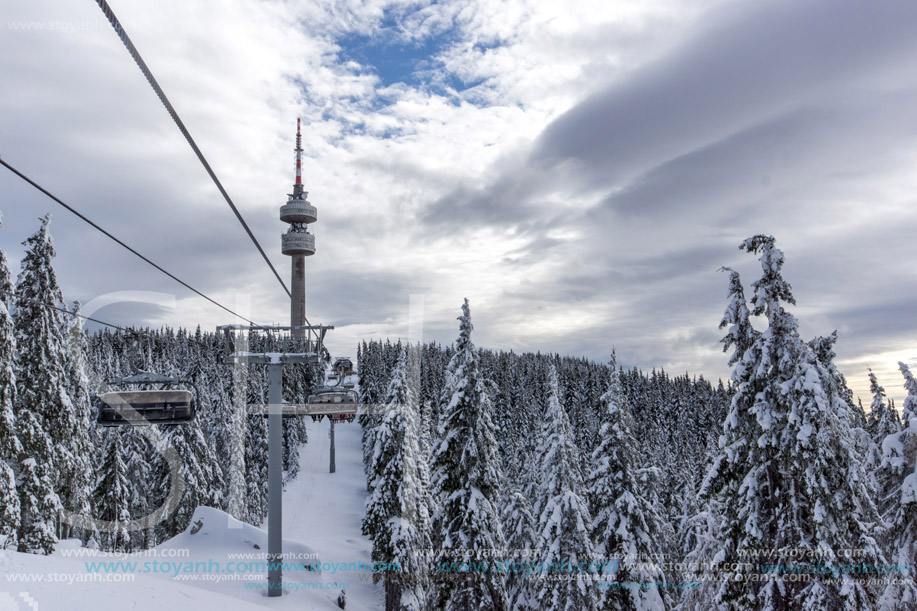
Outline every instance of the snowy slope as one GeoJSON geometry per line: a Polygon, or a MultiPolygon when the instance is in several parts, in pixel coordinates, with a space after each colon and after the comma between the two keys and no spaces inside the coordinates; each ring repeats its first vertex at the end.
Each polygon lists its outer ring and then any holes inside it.
{"type": "Polygon", "coordinates": [[[267,548],[266,523],[260,528],[238,522],[223,512],[207,507],[198,507],[189,530],[144,553],[107,555],[79,548],[74,541],[61,542],[53,556],[47,557],[0,550],[0,609],[75,610],[109,611],[181,608],[228,611],[263,608],[337,610],[336,599],[342,587],[347,590],[347,609],[377,609],[382,607],[382,589],[372,585],[368,567],[371,544],[359,534],[366,494],[358,424],[336,424],[337,474],[328,474],[329,422],[309,423],[309,443],[301,449],[301,474],[284,490],[284,561],[314,565],[316,570],[285,570],[284,579],[287,591],[283,597],[268,598],[263,588],[267,578],[260,566],[267,548]]]}
{"type": "MultiPolygon", "coordinates": [[[[336,574],[323,573],[326,582],[347,582],[347,609],[367,610],[384,608],[382,588],[373,585],[368,571],[340,570],[339,566],[370,562],[371,542],[361,535],[361,524],[367,492],[362,460],[361,431],[357,422],[335,425],[336,473],[329,474],[329,424],[327,420],[314,423],[307,418],[309,441],[301,450],[301,470],[296,480],[289,483],[284,495],[283,533],[285,538],[306,542],[318,552],[322,561],[335,563],[336,574]]],[[[336,599],[338,591],[327,592],[328,599],[336,599]]]]}

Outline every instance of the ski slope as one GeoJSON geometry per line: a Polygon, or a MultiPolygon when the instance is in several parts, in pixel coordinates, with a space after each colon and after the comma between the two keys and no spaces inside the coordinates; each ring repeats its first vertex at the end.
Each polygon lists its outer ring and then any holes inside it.
{"type": "MultiPolygon", "coordinates": [[[[369,610],[384,608],[382,586],[373,586],[370,571],[340,570],[341,565],[370,564],[371,542],[361,535],[361,525],[367,493],[362,458],[361,429],[357,422],[335,424],[336,473],[329,473],[330,425],[327,419],[314,423],[308,418],[308,443],[301,448],[300,464],[301,468],[298,478],[288,484],[284,492],[283,515],[283,538],[308,543],[319,555],[322,562],[334,563],[335,574],[323,573],[327,583],[347,582],[347,609],[369,610]]],[[[327,592],[328,600],[335,600],[340,591],[327,592]]]]}
{"type": "Polygon", "coordinates": [[[99,611],[185,609],[229,611],[255,609],[338,610],[336,600],[343,587],[347,594],[347,610],[370,610],[383,608],[382,590],[371,583],[369,565],[371,544],[359,534],[366,494],[359,424],[335,424],[337,473],[329,474],[329,422],[308,422],[309,442],[301,448],[299,477],[287,485],[283,499],[284,561],[317,565],[314,570],[284,570],[285,595],[278,597],[266,597],[266,573],[259,569],[267,550],[266,522],[261,528],[239,522],[216,508],[199,507],[188,530],[148,551],[134,554],[105,554],[79,547],[78,541],[62,541],[52,557],[0,550],[0,611],[92,610],[99,611]]]}

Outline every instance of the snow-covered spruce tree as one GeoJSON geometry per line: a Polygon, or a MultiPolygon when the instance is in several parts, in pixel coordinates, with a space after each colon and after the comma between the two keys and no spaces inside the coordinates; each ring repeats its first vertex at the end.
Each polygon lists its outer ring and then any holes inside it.
{"type": "Polygon", "coordinates": [[[72,518],[69,522],[61,524],[60,538],[78,536],[85,542],[93,532],[91,499],[93,491],[92,460],[96,438],[94,429],[87,358],[87,344],[80,315],[80,303],[76,300],[66,329],[65,342],[67,358],[68,390],[73,405],[74,429],[70,441],[68,454],[71,459],[61,466],[60,487],[61,502],[72,518]]]}
{"type": "Polygon", "coordinates": [[[897,450],[896,440],[901,429],[901,421],[895,408],[886,401],[886,391],[878,382],[874,373],[870,370],[868,375],[870,380],[870,393],[873,397],[867,420],[867,431],[871,441],[868,454],[865,461],[874,479],[877,506],[882,517],[893,519],[899,503],[900,489],[902,474],[900,462],[895,455],[897,450]],[[890,456],[885,457],[886,441],[890,456]]]}
{"type": "MultiPolygon", "coordinates": [[[[268,440],[267,419],[259,415],[248,415],[246,419],[245,478],[247,490],[245,522],[259,526],[266,517],[268,512],[268,440]]],[[[263,372],[255,368],[249,368],[249,383],[247,403],[264,403],[267,396],[267,382],[263,372]]],[[[250,338],[252,349],[259,349],[254,341],[250,338]]]]}
{"type": "Polygon", "coordinates": [[[891,408],[886,402],[886,393],[884,388],[880,386],[874,373],[870,370],[868,375],[870,380],[870,393],[873,398],[867,420],[867,428],[875,443],[879,445],[890,435],[896,434],[900,430],[901,425],[897,411],[891,408]]]}
{"type": "Polygon", "coordinates": [[[845,377],[837,368],[834,362],[836,355],[834,348],[838,338],[836,330],[827,336],[819,336],[812,339],[808,343],[819,362],[826,366],[835,382],[835,387],[839,396],[845,404],[849,413],[849,426],[865,429],[866,425],[866,418],[862,408],[855,403],[853,392],[848,386],[845,377]]]}
{"type": "Polygon", "coordinates": [[[858,549],[858,562],[875,566],[884,561],[873,534],[878,517],[869,492],[866,474],[856,454],[847,421],[847,408],[835,389],[829,369],[817,359],[811,347],[799,338],[797,320],[783,308],[782,302],[795,303],[788,284],[780,275],[784,257],[770,236],[757,235],[739,246],[750,253],[761,253],[762,277],[754,283],[753,315],[766,317],[768,327],[736,362],[733,379],[736,389],[719,444],[720,450],[702,485],[701,494],[713,497],[723,510],[718,552],[707,559],[719,567],[720,580],[698,597],[699,608],[744,609],[861,609],[873,606],[875,591],[849,574],[823,575],[818,567],[838,567],[846,562],[842,550],[858,549]],[[778,567],[789,568],[795,575],[782,574],[778,567]]]}
{"type": "MultiPolygon", "coordinates": [[[[285,473],[284,482],[292,481],[298,475],[300,467],[300,449],[303,444],[307,443],[308,435],[304,416],[289,418],[284,418],[282,422],[284,443],[283,466],[285,473]]],[[[317,378],[321,375],[319,369],[302,363],[286,368],[290,370],[284,375],[284,400],[293,403],[300,403],[305,401],[312,386],[313,377],[317,378]]],[[[289,352],[305,352],[305,347],[301,342],[290,339],[284,349],[289,352]]]]}
{"type": "Polygon", "coordinates": [[[434,519],[434,544],[438,549],[436,560],[439,570],[434,573],[435,586],[432,608],[444,611],[467,611],[485,609],[496,611],[506,611],[508,607],[504,576],[498,572],[465,570],[474,563],[490,562],[489,550],[504,548],[505,543],[496,504],[501,476],[499,460],[493,430],[490,401],[484,389],[484,383],[479,370],[476,350],[471,340],[472,324],[467,298],[462,307],[459,336],[455,345],[455,352],[447,367],[446,402],[440,407],[439,441],[433,452],[432,488],[439,503],[434,519]]]}
{"type": "MultiPolygon", "coordinates": [[[[717,539],[722,525],[722,498],[737,494],[736,488],[740,482],[734,478],[729,480],[724,479],[720,482],[732,487],[728,494],[723,489],[718,496],[709,494],[709,488],[704,490],[705,483],[701,482],[700,489],[708,493],[700,501],[699,511],[694,516],[684,516],[684,526],[680,527],[685,560],[697,567],[710,560],[719,550],[717,539]]],[[[734,375],[738,372],[745,354],[759,339],[761,333],[753,328],[740,274],[731,268],[724,267],[720,270],[730,272],[726,309],[719,325],[720,329],[728,328],[726,334],[721,340],[724,352],[732,351],[727,362],[729,366],[735,366],[734,375]]],[[[689,609],[703,607],[696,603],[709,593],[692,588],[684,592],[678,608],[689,609]]],[[[687,582],[693,582],[704,577],[695,571],[681,576],[687,582]]],[[[710,462],[721,461],[726,457],[721,453],[717,453],[714,446],[710,462]]],[[[747,413],[742,418],[751,418],[747,413]]],[[[743,368],[740,375],[746,375],[743,368]]]]}
{"type": "MultiPolygon", "coordinates": [[[[681,529],[680,536],[682,557],[687,568],[675,576],[687,584],[696,584],[709,576],[705,567],[720,549],[719,535],[723,519],[721,503],[715,498],[708,498],[700,506],[696,514],[687,518],[681,529]]],[[[709,603],[711,592],[708,586],[707,590],[688,586],[682,594],[675,608],[679,611],[698,611],[715,607],[709,603]]]]}
{"type": "MultiPolygon", "coordinates": [[[[55,253],[49,230],[50,214],[43,217],[40,229],[23,243],[26,249],[15,292],[15,327],[18,355],[18,400],[22,409],[30,409],[40,416],[57,450],[67,451],[75,425],[74,409],[68,390],[66,345],[62,332],[64,325],[58,312],[49,306],[57,307],[64,301],[51,263],[55,253]]],[[[56,458],[66,459],[70,456],[58,454],[56,458]]]]}
{"type": "MultiPolygon", "coordinates": [[[[231,375],[230,411],[228,418],[229,459],[227,476],[226,512],[240,520],[246,518],[246,471],[247,397],[248,376],[249,368],[244,362],[232,366],[231,375]]],[[[240,350],[247,350],[247,346],[241,345],[245,338],[240,336],[235,340],[240,350]]]]}
{"type": "Polygon", "coordinates": [[[371,468],[370,494],[366,502],[366,512],[362,524],[362,533],[373,541],[372,561],[382,563],[397,563],[401,570],[374,574],[374,581],[385,580],[386,611],[422,611],[427,608],[425,588],[429,572],[424,551],[430,548],[426,478],[421,472],[426,469],[426,458],[421,454],[416,390],[410,380],[411,358],[409,354],[414,348],[406,345],[402,350],[387,392],[382,420],[375,428],[371,468]]]}
{"type": "MultiPolygon", "coordinates": [[[[222,500],[222,474],[215,457],[196,421],[184,424],[165,427],[158,449],[160,455],[165,455],[166,447],[170,444],[180,459],[179,475],[184,483],[183,493],[180,499],[167,499],[168,513],[172,517],[162,525],[164,529],[158,538],[162,540],[186,529],[197,506],[219,507],[222,500]]],[[[171,485],[171,472],[163,462],[163,467],[156,476],[159,492],[164,495],[171,485]]]]}
{"type": "Polygon", "coordinates": [[[61,305],[62,297],[52,265],[55,254],[49,230],[50,215],[46,215],[38,232],[25,241],[26,250],[14,295],[15,310],[14,325],[17,351],[16,368],[17,388],[16,413],[21,445],[19,483],[21,521],[18,544],[20,551],[50,553],[56,540],[55,533],[60,503],[58,490],[61,462],[71,460],[70,443],[75,427],[74,409],[68,393],[66,358],[60,318],[55,310],[49,307],[61,305]]]}
{"type": "Polygon", "coordinates": [[[614,357],[611,363],[611,382],[602,399],[605,405],[605,419],[600,432],[600,443],[592,453],[592,469],[587,478],[587,489],[594,518],[590,526],[596,553],[607,561],[618,561],[617,571],[605,578],[626,586],[603,589],[599,608],[610,610],[661,610],[667,607],[663,595],[666,580],[662,568],[662,559],[659,544],[667,538],[671,538],[671,530],[661,516],[657,500],[646,482],[639,479],[642,470],[636,462],[639,457],[638,447],[632,431],[633,424],[614,357]],[[645,588],[640,584],[654,584],[645,588]]]}
{"type": "Polygon", "coordinates": [[[47,457],[52,456],[52,448],[50,439],[35,413],[26,409],[17,413],[17,432],[22,448],[20,453],[17,480],[20,508],[20,525],[17,535],[18,551],[23,552],[48,555],[52,553],[57,539],[55,532],[55,520],[61,507],[59,498],[54,491],[53,475],[47,457]]]}
{"type": "Polygon", "coordinates": [[[720,270],[730,272],[728,295],[728,304],[718,328],[722,329],[728,327],[727,335],[721,340],[724,352],[728,352],[731,347],[733,352],[727,363],[732,366],[741,361],[746,351],[753,346],[760,333],[754,329],[750,321],[750,315],[739,272],[725,267],[720,270]]]}
{"type": "Polygon", "coordinates": [[[131,518],[143,518],[138,526],[129,533],[130,537],[129,550],[147,549],[156,545],[160,540],[156,532],[156,524],[151,515],[153,511],[163,503],[166,493],[155,485],[155,475],[165,468],[164,458],[154,450],[157,439],[161,438],[160,427],[119,427],[121,452],[126,469],[127,479],[129,486],[128,506],[131,518]]]}
{"type": "Polygon", "coordinates": [[[541,607],[534,594],[532,576],[527,574],[524,569],[525,563],[533,562],[532,553],[536,540],[535,523],[529,500],[517,487],[510,492],[503,513],[503,522],[505,529],[507,550],[509,555],[510,569],[507,573],[506,587],[510,603],[510,608],[514,611],[538,611],[541,607]]]}
{"type": "Polygon", "coordinates": [[[891,574],[890,579],[879,602],[879,608],[883,611],[907,611],[917,608],[917,589],[912,574],[917,564],[917,381],[906,364],[899,361],[899,367],[904,377],[907,391],[902,414],[902,430],[886,438],[883,443],[883,459],[882,470],[888,473],[890,481],[894,483],[890,488],[890,554],[889,563],[895,567],[908,567],[906,574],[891,574]]]}
{"type": "Polygon", "coordinates": [[[0,536],[8,547],[16,544],[16,535],[20,521],[20,505],[15,480],[15,469],[21,450],[21,446],[18,439],[14,410],[16,383],[14,370],[15,344],[13,322],[8,309],[12,296],[12,284],[5,253],[0,249],[0,536]]]}
{"type": "Polygon", "coordinates": [[[130,520],[130,511],[132,496],[131,484],[128,479],[122,441],[122,432],[120,427],[114,427],[105,432],[103,457],[94,491],[95,513],[99,519],[111,522],[114,526],[102,534],[102,548],[110,552],[129,551],[130,537],[125,524],[130,520]]]}
{"type": "Polygon", "coordinates": [[[418,482],[418,490],[424,493],[419,495],[419,501],[424,505],[415,510],[420,523],[424,525],[427,547],[424,551],[424,559],[426,560],[425,587],[429,592],[429,552],[432,548],[432,518],[437,508],[432,491],[430,464],[430,442],[421,411],[423,407],[420,398],[422,393],[421,372],[422,348],[420,344],[412,345],[408,344],[406,348],[407,354],[406,384],[414,399],[412,414],[414,422],[413,434],[418,460],[411,464],[413,470],[410,476],[418,482]]]}
{"type": "Polygon", "coordinates": [[[835,357],[834,346],[838,338],[837,331],[829,335],[817,337],[809,341],[809,345],[815,354],[817,360],[826,367],[833,381],[835,392],[844,404],[848,413],[847,419],[854,441],[857,454],[868,474],[873,474],[878,464],[880,457],[880,451],[866,429],[867,420],[861,405],[854,402],[852,390],[847,386],[846,380],[833,362],[835,357]]]}
{"type": "Polygon", "coordinates": [[[361,436],[363,452],[363,463],[368,483],[370,480],[371,455],[374,447],[373,430],[381,419],[381,403],[384,398],[385,367],[382,352],[382,344],[374,342],[368,344],[364,341],[362,349],[358,355],[360,360],[358,366],[362,409],[358,417],[358,422],[361,427],[361,436]]]}
{"type": "Polygon", "coordinates": [[[579,456],[567,415],[560,401],[556,369],[551,365],[549,371],[547,407],[539,440],[539,476],[534,513],[537,524],[536,529],[535,558],[547,567],[544,573],[537,575],[533,586],[536,600],[545,608],[568,611],[584,611],[596,609],[597,590],[593,574],[589,569],[594,557],[589,531],[592,520],[584,492],[584,488],[579,456]]]}

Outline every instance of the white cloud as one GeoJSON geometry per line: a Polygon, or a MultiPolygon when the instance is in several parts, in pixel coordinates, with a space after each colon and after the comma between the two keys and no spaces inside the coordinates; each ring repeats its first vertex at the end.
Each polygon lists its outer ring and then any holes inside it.
{"type": "MultiPolygon", "coordinates": [[[[316,255],[307,262],[310,318],[345,322],[330,341],[344,354],[365,334],[405,335],[409,293],[425,293],[428,338],[451,341],[462,296],[471,297],[479,345],[551,350],[605,359],[613,344],[624,362],[723,376],[726,362],[716,342],[726,283],[715,267],[738,262],[750,283],[755,262],[734,248],[750,232],[774,232],[785,251],[805,327],[823,333],[829,323],[850,331],[837,346],[845,362],[858,367],[864,354],[896,354],[917,336],[911,323],[871,325],[870,312],[896,312],[913,294],[900,288],[912,274],[904,250],[911,242],[914,147],[912,41],[904,7],[896,27],[880,28],[896,15],[874,7],[860,20],[855,4],[772,2],[570,2],[465,0],[445,3],[366,1],[139,3],[112,0],[114,9],[284,278],[290,264],[280,253],[277,213],[291,182],[294,117],[304,118],[305,183],[319,212],[316,255]],[[407,83],[388,84],[341,46],[355,36],[409,46],[436,36],[440,47],[407,83]],[[459,81],[476,85],[462,92],[449,88],[459,81]],[[816,18],[830,4],[831,23],[816,18]]],[[[222,302],[250,293],[252,316],[265,321],[284,321],[287,310],[283,294],[97,8],[90,3],[1,1],[8,27],[0,32],[0,72],[5,76],[0,108],[1,155],[134,245],[222,302]],[[12,21],[71,24],[65,27],[13,31],[12,21]]],[[[64,212],[54,211],[59,275],[69,297],[91,298],[115,290],[150,290],[177,294],[178,308],[153,314],[157,323],[214,326],[228,317],[117,250],[64,212]]],[[[14,261],[37,216],[55,206],[8,174],[0,175],[1,243],[14,261]]]]}

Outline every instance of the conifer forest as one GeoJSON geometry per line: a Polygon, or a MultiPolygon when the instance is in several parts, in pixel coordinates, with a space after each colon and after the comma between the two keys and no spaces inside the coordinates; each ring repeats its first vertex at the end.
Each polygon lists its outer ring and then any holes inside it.
{"type": "MultiPolygon", "coordinates": [[[[870,371],[871,404],[864,409],[833,362],[836,336],[801,338],[791,286],[783,276],[784,254],[771,236],[755,235],[739,245],[757,269],[750,280],[723,269],[722,349],[733,372],[728,380],[710,380],[688,373],[623,368],[609,338],[609,362],[595,362],[574,356],[477,348],[470,302],[460,304],[455,342],[445,345],[369,340],[355,347],[361,405],[359,421],[365,494],[361,529],[376,563],[398,563],[399,571],[372,573],[387,610],[807,609],[916,609],[917,593],[911,569],[917,560],[917,383],[907,364],[900,363],[901,380],[879,380],[870,371]],[[899,411],[879,383],[905,385],[907,396],[899,411]]],[[[257,527],[267,518],[267,420],[244,406],[268,401],[265,368],[225,365],[225,337],[209,330],[158,328],[84,331],[78,303],[65,304],[54,269],[54,249],[47,216],[26,243],[26,254],[15,280],[5,257],[0,259],[0,530],[5,549],[46,556],[65,538],[100,551],[131,553],[153,548],[188,529],[198,506],[214,507],[257,527]],[[189,378],[199,401],[197,417],[187,425],[154,427],[96,426],[95,401],[110,380],[141,370],[189,378]],[[177,479],[168,457],[177,457],[181,494],[169,494],[177,479]],[[166,502],[163,520],[144,519],[166,502]]],[[[301,477],[299,453],[310,441],[303,417],[284,418],[284,472],[287,483],[301,477]]],[[[326,374],[319,366],[296,366],[284,377],[284,400],[300,403],[326,374]]],[[[284,353],[299,349],[290,337],[252,330],[246,339],[251,350],[284,353]]]]}

